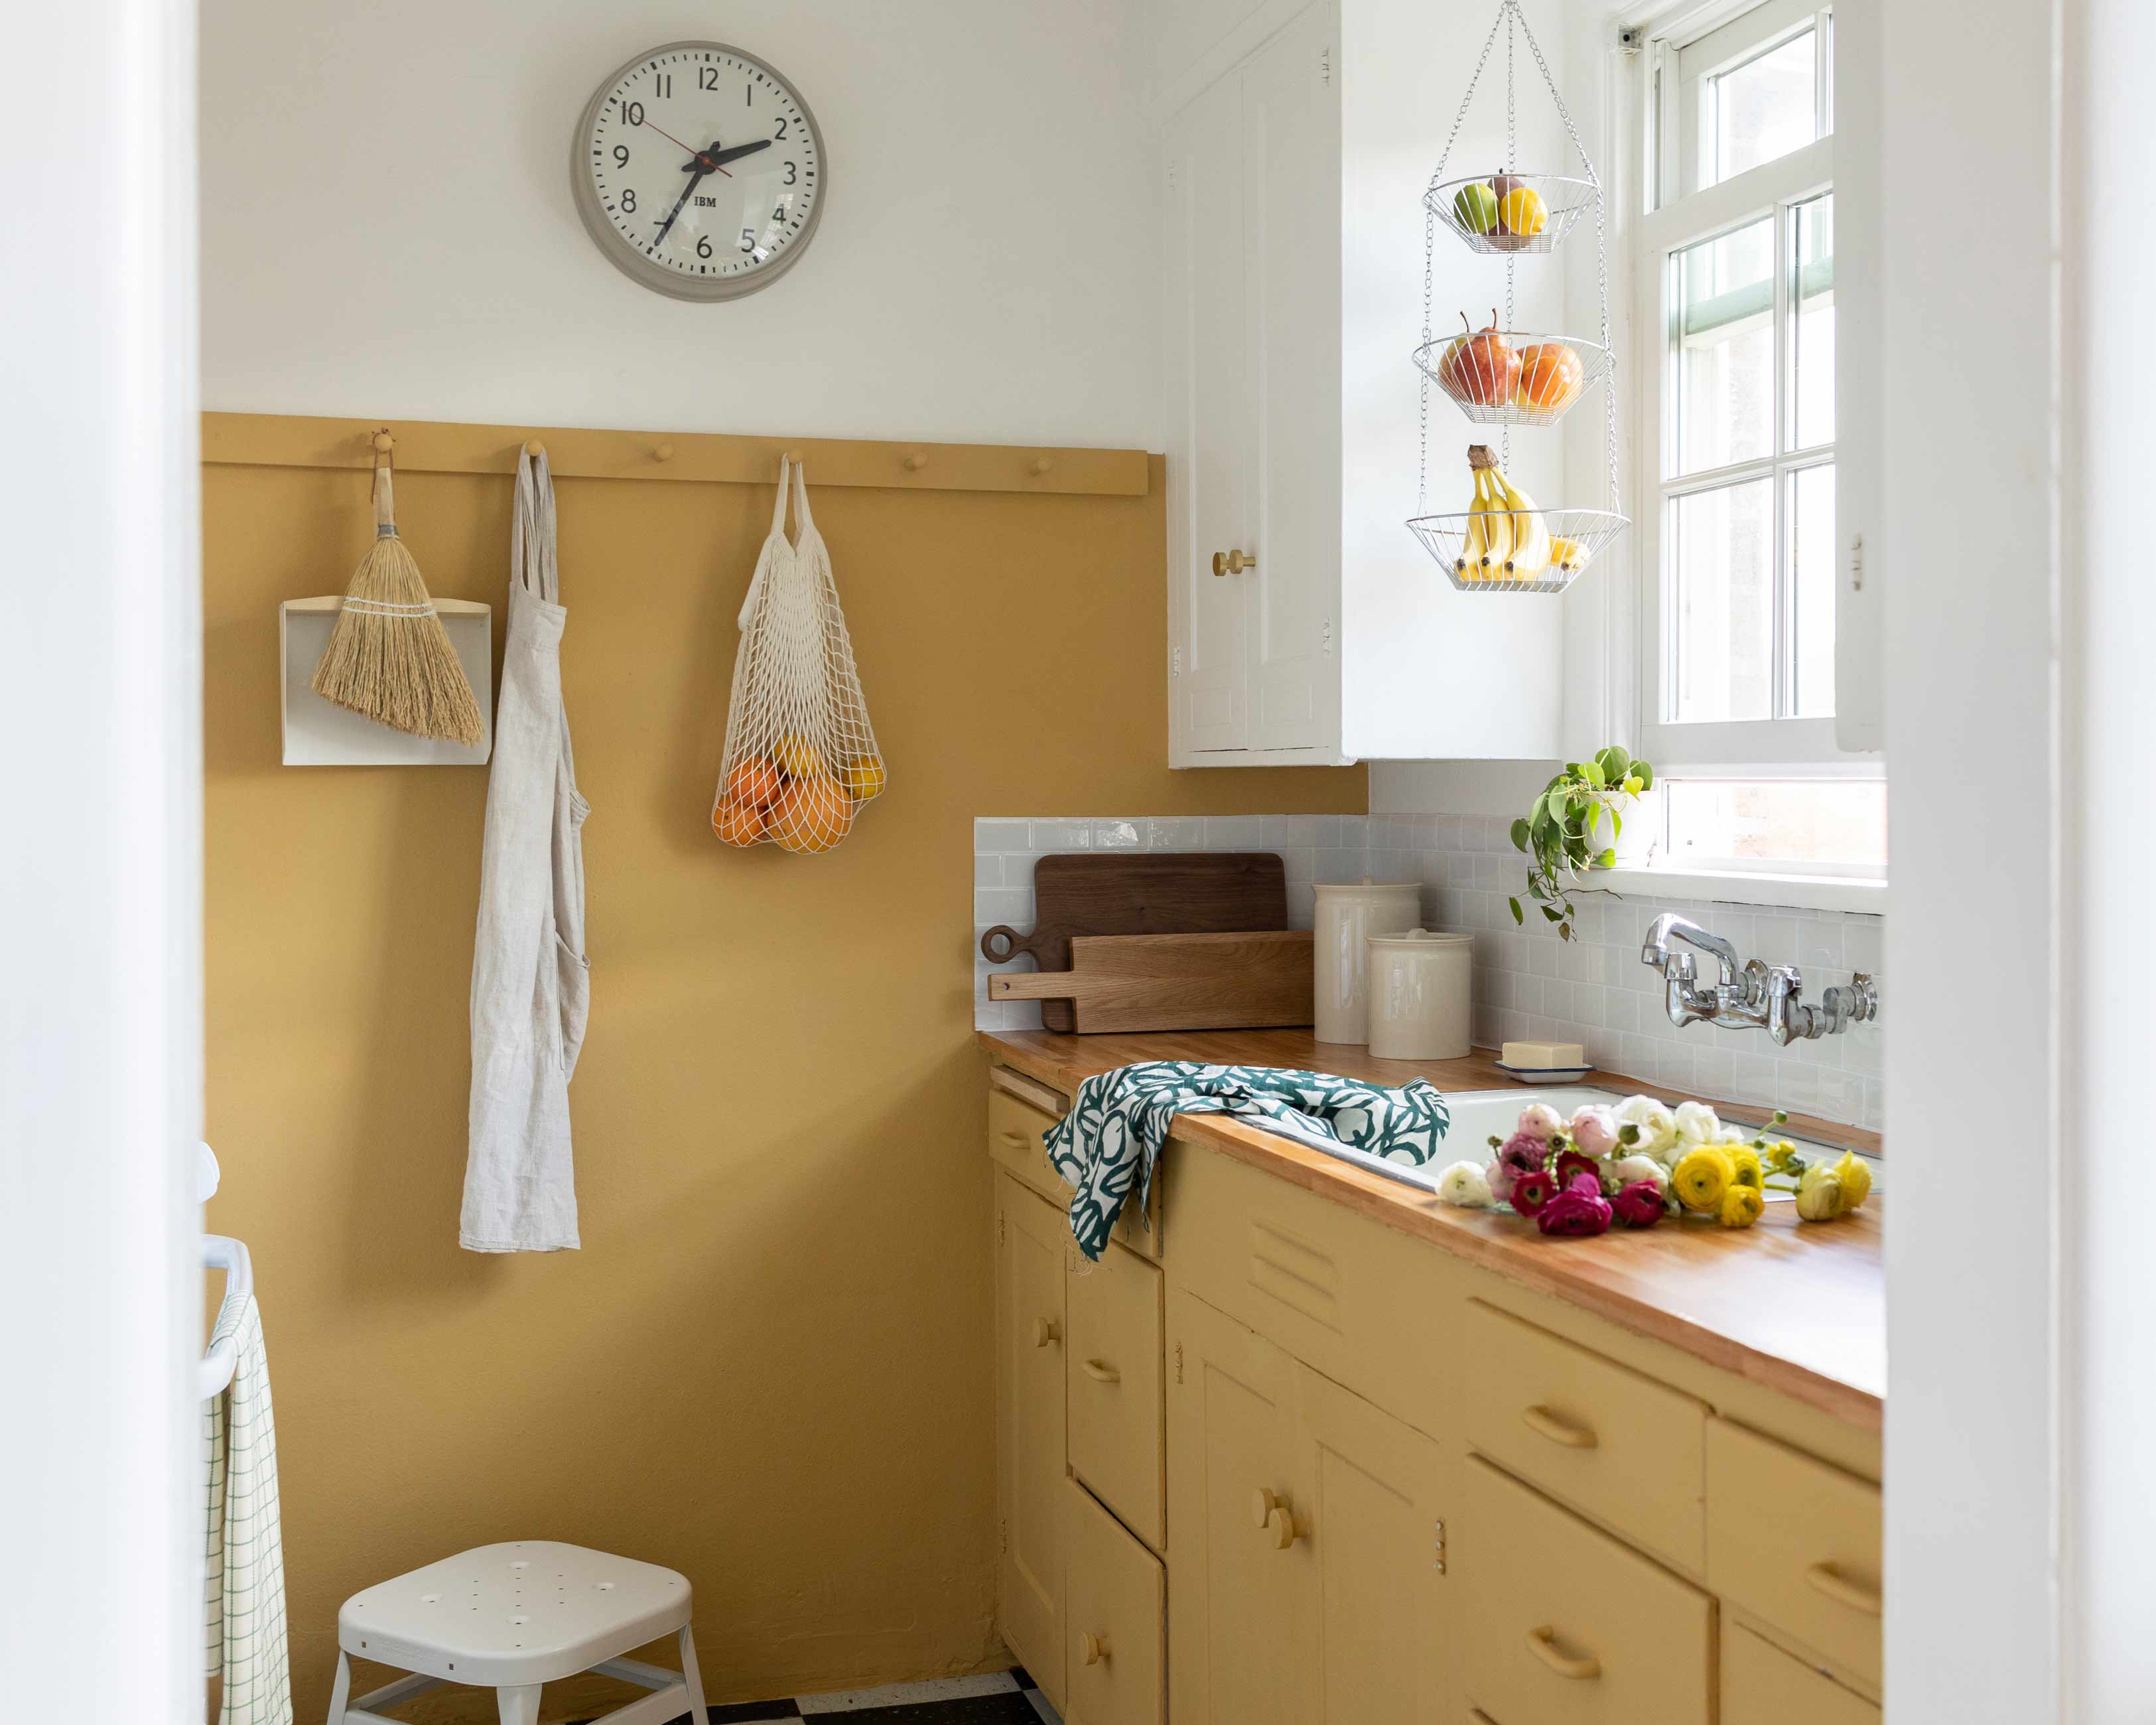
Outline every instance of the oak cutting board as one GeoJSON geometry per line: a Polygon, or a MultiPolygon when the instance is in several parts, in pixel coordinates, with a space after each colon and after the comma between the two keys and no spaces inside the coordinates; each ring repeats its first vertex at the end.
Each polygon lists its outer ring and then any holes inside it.
{"type": "MultiPolygon", "coordinates": [[[[1279,855],[1265,853],[1130,853],[1046,855],[1034,865],[1035,927],[1029,936],[1002,925],[985,932],[980,949],[990,963],[1002,963],[1030,952],[1043,973],[1070,969],[1073,937],[1280,930],[1287,922],[1285,868],[1279,855]]],[[[1046,999],[1042,1009],[1044,1028],[1067,1033],[1075,1028],[1072,1003],[1069,999],[1046,999]]]]}
{"type": "Polygon", "coordinates": [[[1307,1025],[1313,1018],[1313,937],[1309,932],[1267,931],[1122,937],[1075,937],[1070,941],[1070,970],[997,974],[988,978],[990,999],[1069,1002],[1078,1034],[1307,1025]]]}

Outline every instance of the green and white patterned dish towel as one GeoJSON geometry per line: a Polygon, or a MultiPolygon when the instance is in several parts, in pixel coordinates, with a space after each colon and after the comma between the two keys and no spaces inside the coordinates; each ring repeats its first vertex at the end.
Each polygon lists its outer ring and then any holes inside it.
{"type": "Polygon", "coordinates": [[[1229,1114],[1256,1127],[1319,1148],[1342,1143],[1389,1160],[1419,1165],[1434,1159],[1450,1123],[1449,1108],[1435,1086],[1419,1080],[1400,1089],[1386,1089],[1310,1070],[1181,1062],[1149,1062],[1098,1074],[1081,1083],[1070,1111],[1044,1137],[1049,1159],[1060,1174],[1076,1188],[1069,1209],[1074,1239],[1088,1260],[1098,1260],[1134,1183],[1143,1215],[1155,1162],[1176,1114],[1229,1114]]]}

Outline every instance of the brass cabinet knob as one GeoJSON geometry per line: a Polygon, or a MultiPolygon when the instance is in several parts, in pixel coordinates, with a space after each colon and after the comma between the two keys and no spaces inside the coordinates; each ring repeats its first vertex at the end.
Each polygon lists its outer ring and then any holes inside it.
{"type": "Polygon", "coordinates": [[[1212,557],[1212,571],[1216,578],[1257,567],[1257,558],[1253,555],[1247,556],[1239,549],[1224,552],[1216,552],[1212,557]]]}

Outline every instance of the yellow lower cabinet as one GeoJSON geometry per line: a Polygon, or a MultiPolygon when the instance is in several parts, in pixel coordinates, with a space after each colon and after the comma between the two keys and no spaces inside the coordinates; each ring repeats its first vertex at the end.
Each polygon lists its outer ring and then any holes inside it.
{"type": "Polygon", "coordinates": [[[1070,1468],[1122,1521],[1157,1550],[1164,1547],[1162,1273],[1158,1267],[1111,1240],[1096,1264],[1076,1258],[1065,1290],[1070,1325],[1065,1366],[1070,1468]]]}
{"type": "Polygon", "coordinates": [[[1721,1725],[1881,1725],[1881,1709],[1739,1625],[1723,1626],[1721,1725]]]}
{"type": "Polygon", "coordinates": [[[1709,1725],[1714,1604],[1707,1596],[1476,1456],[1464,1463],[1461,1499],[1450,1529],[1450,1582],[1460,1620],[1457,1640],[1466,1651],[1467,1701],[1496,1725],[1709,1725]]]}
{"type": "Polygon", "coordinates": [[[1064,1348],[1066,1223],[1060,1214],[1007,1173],[995,1176],[998,1513],[997,1625],[1004,1638],[1054,1705],[1061,1706],[1064,1692],[1064,1641],[1065,1431],[1064,1348]]]}
{"type": "Polygon", "coordinates": [[[1303,1698],[1294,1717],[1304,1725],[1353,1725],[1436,1719],[1445,1702],[1443,1531],[1438,1447],[1431,1440],[1300,1363],[1295,1368],[1297,1455],[1292,1476],[1296,1501],[1278,1511],[1270,1532],[1276,1547],[1285,1538],[1299,1590],[1297,1681],[1303,1698]]]}
{"type": "Polygon", "coordinates": [[[1707,1582],[1716,1593],[1870,1686],[1881,1680],[1881,1499],[1878,1486],[1745,1428],[1717,1417],[1707,1425],[1707,1582]]]}
{"type": "Polygon", "coordinates": [[[1176,1725],[1301,1725],[1300,1697],[1294,1687],[1298,1609],[1306,1597],[1306,1558],[1291,1540],[1283,1547],[1279,1513],[1294,1513],[1295,1384],[1293,1364],[1281,1350],[1178,1286],[1168,1291],[1168,1556],[1176,1594],[1170,1617],[1171,1712],[1176,1725]]]}
{"type": "Polygon", "coordinates": [[[1066,1482],[1066,1681],[1060,1710],[1067,1725],[1161,1725],[1164,1719],[1165,1580],[1162,1563],[1074,1480],[1066,1482]]]}

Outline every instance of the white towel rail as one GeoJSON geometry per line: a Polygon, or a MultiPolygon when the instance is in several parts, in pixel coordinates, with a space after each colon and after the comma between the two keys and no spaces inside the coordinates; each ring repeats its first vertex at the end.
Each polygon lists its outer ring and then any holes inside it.
{"type": "MultiPolygon", "coordinates": [[[[245,1244],[234,1237],[206,1234],[202,1236],[204,1268],[223,1268],[225,1272],[225,1297],[253,1292],[251,1259],[245,1244]]],[[[207,1349],[199,1366],[198,1397],[206,1401],[223,1393],[231,1382],[236,1365],[236,1344],[231,1337],[218,1340],[207,1349]]]]}

